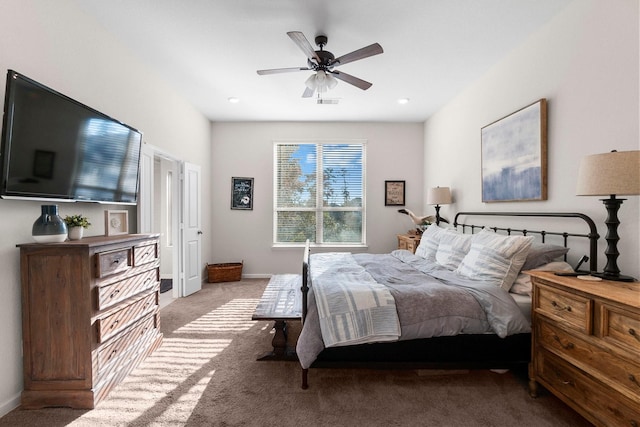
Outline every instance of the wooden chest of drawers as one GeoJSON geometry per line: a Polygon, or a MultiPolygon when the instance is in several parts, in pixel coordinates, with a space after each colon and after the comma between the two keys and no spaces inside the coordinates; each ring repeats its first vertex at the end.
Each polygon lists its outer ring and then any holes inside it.
{"type": "Polygon", "coordinates": [[[397,235],[398,243],[398,249],[405,249],[415,253],[415,252],[419,245],[421,240],[421,235],[405,234],[397,235]]]}
{"type": "Polygon", "coordinates": [[[600,426],[640,426],[640,283],[613,282],[609,281],[591,282],[573,278],[556,276],[548,272],[531,271],[533,287],[533,307],[532,360],[529,369],[531,395],[536,396],[538,382],[593,423],[600,426]]]}
{"type": "Polygon", "coordinates": [[[159,312],[159,245],[157,235],[121,235],[106,237],[91,237],[76,241],[46,244],[19,244],[21,256],[24,372],[24,390],[22,394],[22,408],[54,406],[91,409],[101,400],[149,354],[161,344],[159,312]]]}

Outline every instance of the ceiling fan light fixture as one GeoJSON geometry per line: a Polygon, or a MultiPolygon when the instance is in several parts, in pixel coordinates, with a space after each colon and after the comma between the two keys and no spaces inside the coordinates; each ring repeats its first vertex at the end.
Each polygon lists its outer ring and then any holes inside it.
{"type": "Polygon", "coordinates": [[[338,82],[336,78],[330,74],[323,70],[318,70],[316,74],[312,74],[305,82],[305,84],[309,89],[316,90],[320,93],[324,93],[328,90],[335,88],[338,82]]]}

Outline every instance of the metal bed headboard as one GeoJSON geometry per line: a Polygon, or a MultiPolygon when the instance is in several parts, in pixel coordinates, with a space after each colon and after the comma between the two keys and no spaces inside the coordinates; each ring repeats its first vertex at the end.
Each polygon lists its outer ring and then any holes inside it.
{"type": "Polygon", "coordinates": [[[577,213],[537,212],[458,212],[455,216],[453,226],[457,228],[458,226],[462,227],[463,234],[466,228],[470,228],[473,235],[475,229],[481,229],[486,227],[485,226],[462,223],[459,222],[459,217],[483,216],[522,217],[572,218],[578,218],[584,220],[587,224],[589,228],[589,233],[585,234],[539,230],[496,227],[490,226],[485,228],[493,230],[494,232],[503,231],[509,235],[513,232],[520,233],[523,235],[533,234],[541,236],[542,243],[544,243],[546,236],[560,236],[563,238],[564,246],[568,248],[568,237],[580,237],[589,239],[589,272],[597,272],[597,241],[599,237],[596,226],[593,220],[585,214],[577,213]]]}

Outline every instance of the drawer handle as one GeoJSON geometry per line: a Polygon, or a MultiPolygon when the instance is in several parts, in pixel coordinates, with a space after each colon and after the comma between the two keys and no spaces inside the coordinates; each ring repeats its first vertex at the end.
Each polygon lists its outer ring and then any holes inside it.
{"type": "Polygon", "coordinates": [[[569,312],[571,312],[571,306],[568,305],[563,307],[555,301],[552,301],[551,305],[559,310],[565,310],[569,312]]]}
{"type": "Polygon", "coordinates": [[[109,361],[113,356],[115,356],[117,352],[117,351],[115,348],[110,354],[108,358],[109,361]]]}
{"type": "Polygon", "coordinates": [[[113,262],[115,264],[119,264],[120,260],[121,259],[114,259],[113,262]]]}
{"type": "Polygon", "coordinates": [[[629,380],[633,383],[639,386],[640,386],[640,384],[633,374],[629,374],[628,377],[629,380]]]}
{"type": "Polygon", "coordinates": [[[118,290],[120,289],[116,290],[111,294],[109,298],[110,298],[110,299],[115,297],[118,293],[119,295],[120,290],[118,290]]]}
{"type": "Polygon", "coordinates": [[[639,340],[640,342],[640,337],[635,330],[636,329],[630,328],[628,331],[629,334],[633,337],[639,340]]]}
{"type": "Polygon", "coordinates": [[[631,420],[630,422],[630,426],[633,427],[638,427],[638,423],[635,420],[631,420]]]}
{"type": "Polygon", "coordinates": [[[560,345],[562,347],[567,350],[573,349],[574,348],[574,344],[570,342],[565,345],[566,344],[563,344],[559,337],[556,335],[553,336],[553,337],[560,345]]]}
{"type": "Polygon", "coordinates": [[[114,321],[111,325],[111,329],[113,329],[119,324],[119,320],[114,321]]]}
{"type": "Polygon", "coordinates": [[[562,383],[563,385],[567,385],[574,386],[574,385],[573,381],[569,380],[563,380],[562,383]]]}

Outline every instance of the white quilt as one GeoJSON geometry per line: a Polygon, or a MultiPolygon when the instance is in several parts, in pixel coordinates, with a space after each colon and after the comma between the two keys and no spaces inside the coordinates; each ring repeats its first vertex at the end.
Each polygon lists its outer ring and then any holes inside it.
{"type": "Polygon", "coordinates": [[[394,299],[387,287],[376,282],[364,268],[358,264],[350,253],[323,253],[313,255],[312,281],[316,298],[323,341],[326,347],[398,340],[400,333],[400,325],[394,299]]]}

